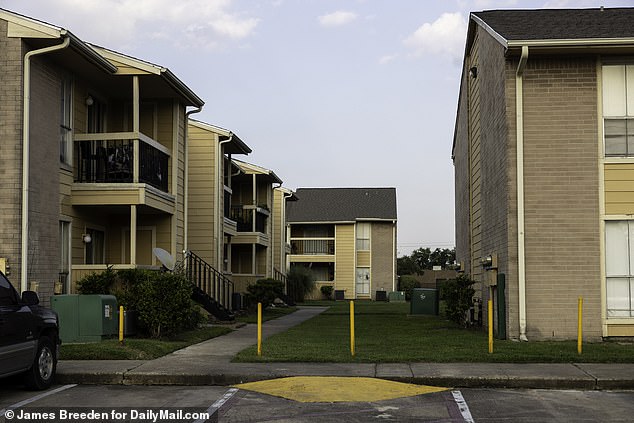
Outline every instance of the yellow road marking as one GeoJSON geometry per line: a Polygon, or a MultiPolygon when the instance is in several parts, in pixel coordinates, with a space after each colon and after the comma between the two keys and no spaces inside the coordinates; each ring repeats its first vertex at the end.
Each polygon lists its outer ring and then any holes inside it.
{"type": "Polygon", "coordinates": [[[235,385],[237,388],[266,394],[302,402],[371,402],[420,395],[448,390],[448,388],[410,384],[379,379],[362,377],[337,377],[306,376],[302,377],[290,377],[235,385]]]}

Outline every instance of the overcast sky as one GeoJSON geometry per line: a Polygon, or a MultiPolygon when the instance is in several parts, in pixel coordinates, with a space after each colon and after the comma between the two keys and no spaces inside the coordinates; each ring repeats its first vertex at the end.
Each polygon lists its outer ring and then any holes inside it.
{"type": "Polygon", "coordinates": [[[396,187],[398,200],[398,256],[420,247],[454,247],[454,197],[453,166],[450,158],[461,64],[469,12],[489,9],[563,7],[634,6],[634,1],[551,1],[295,0],[0,0],[0,7],[68,29],[83,40],[167,67],[207,103],[195,118],[233,131],[254,150],[251,155],[237,158],[274,170],[288,188],[311,187],[396,187]]]}

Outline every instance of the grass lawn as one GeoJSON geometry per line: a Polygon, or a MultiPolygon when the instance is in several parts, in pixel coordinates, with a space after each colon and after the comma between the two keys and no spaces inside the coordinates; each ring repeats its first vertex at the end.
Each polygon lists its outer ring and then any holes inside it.
{"type": "MultiPolygon", "coordinates": [[[[409,303],[357,302],[355,306],[356,357],[351,357],[349,335],[349,302],[325,302],[332,307],[325,312],[283,333],[270,337],[263,342],[261,358],[257,356],[255,346],[240,352],[234,361],[245,362],[386,362],[608,362],[634,362],[634,345],[609,342],[595,343],[584,343],[582,356],[578,356],[576,341],[557,342],[553,341],[536,342],[494,341],[494,354],[488,354],[488,340],[486,332],[481,329],[464,329],[438,316],[409,316],[409,303]]],[[[325,305],[323,302],[305,304],[325,305]]]]}
{"type": "Polygon", "coordinates": [[[62,344],[60,351],[60,360],[120,360],[133,359],[145,360],[154,359],[191,345],[231,332],[231,328],[213,326],[215,327],[204,327],[200,329],[182,333],[169,339],[154,339],[126,338],[123,346],[120,345],[118,339],[109,339],[94,343],[74,344],[62,344]]]}
{"type": "MultiPolygon", "coordinates": [[[[270,307],[262,311],[262,318],[264,322],[293,313],[297,310],[297,307],[270,307]]],[[[256,310],[247,314],[236,317],[236,321],[246,323],[252,323],[257,324],[257,308],[256,310]]]]}

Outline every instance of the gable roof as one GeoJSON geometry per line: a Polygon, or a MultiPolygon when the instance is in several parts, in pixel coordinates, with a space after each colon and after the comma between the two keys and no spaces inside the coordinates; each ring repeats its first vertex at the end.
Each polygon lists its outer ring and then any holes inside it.
{"type": "Polygon", "coordinates": [[[268,182],[282,184],[283,181],[271,170],[265,168],[260,166],[235,159],[232,159],[232,163],[238,167],[242,173],[250,175],[261,175],[262,178],[268,182]]]}
{"type": "Polygon", "coordinates": [[[495,10],[476,12],[471,13],[471,19],[480,24],[502,43],[508,46],[520,41],[524,44],[544,40],[577,41],[577,42],[593,40],[598,43],[612,43],[616,40],[626,40],[634,43],[634,8],[593,8],[591,9],[547,9],[525,10],[495,10]]]}
{"type": "Polygon", "coordinates": [[[299,201],[287,203],[287,221],[293,223],[328,222],[353,222],[359,220],[397,220],[396,193],[396,188],[298,188],[295,193],[299,201]]]}

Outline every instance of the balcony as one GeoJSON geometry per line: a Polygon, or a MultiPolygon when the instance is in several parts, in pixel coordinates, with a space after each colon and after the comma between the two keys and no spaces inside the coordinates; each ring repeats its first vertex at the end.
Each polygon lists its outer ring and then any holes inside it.
{"type": "Polygon", "coordinates": [[[291,239],[291,254],[296,255],[335,255],[335,238],[302,238],[300,239],[291,239]]]}
{"type": "Polygon", "coordinates": [[[119,133],[100,133],[80,134],[74,135],[74,159],[71,203],[75,206],[84,206],[107,205],[113,206],[142,205],[171,214],[176,212],[176,198],[171,194],[170,175],[170,150],[154,140],[138,132],[121,132],[119,133]]]}
{"type": "Polygon", "coordinates": [[[265,234],[267,233],[267,221],[270,214],[266,208],[257,206],[247,205],[237,205],[231,207],[231,219],[237,222],[237,228],[238,232],[259,232],[265,234]],[[255,226],[254,223],[254,214],[255,216],[255,226]]]}
{"type": "Polygon", "coordinates": [[[140,133],[102,133],[98,134],[79,134],[74,137],[75,159],[74,182],[79,183],[144,183],[164,192],[169,192],[169,150],[157,142],[140,133]]]}

